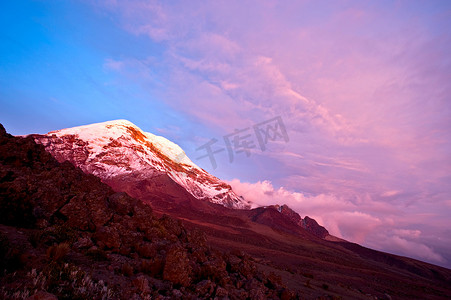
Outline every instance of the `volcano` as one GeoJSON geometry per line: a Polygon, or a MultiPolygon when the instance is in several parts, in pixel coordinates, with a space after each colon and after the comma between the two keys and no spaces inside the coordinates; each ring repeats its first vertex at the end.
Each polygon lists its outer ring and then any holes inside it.
{"type": "MultiPolygon", "coordinates": [[[[206,212],[210,215],[223,214],[221,208],[208,203],[221,205],[227,208],[249,210],[254,204],[236,194],[229,185],[199,167],[189,159],[181,147],[163,137],[146,132],[127,120],[116,120],[106,122],[53,131],[45,135],[32,135],[33,139],[40,144],[60,162],[68,161],[85,172],[96,176],[117,191],[125,192],[132,196],[148,203],[157,211],[175,214],[178,210],[178,215],[182,217],[206,212]]],[[[288,230],[290,226],[294,227],[295,231],[306,230],[321,238],[325,238],[329,234],[326,229],[318,225],[315,220],[308,217],[303,219],[286,205],[276,207],[276,216],[270,221],[264,217],[274,209],[266,208],[259,208],[250,212],[251,217],[257,222],[268,225],[272,222],[274,226],[288,230]],[[287,227],[285,218],[289,218],[287,227]]]]}

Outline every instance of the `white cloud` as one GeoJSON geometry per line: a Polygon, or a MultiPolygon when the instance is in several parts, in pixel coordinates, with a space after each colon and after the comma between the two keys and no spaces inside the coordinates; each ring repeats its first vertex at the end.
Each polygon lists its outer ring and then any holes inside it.
{"type": "Polygon", "coordinates": [[[421,233],[421,231],[419,230],[399,229],[394,229],[393,232],[396,235],[400,237],[410,238],[414,238],[415,239],[420,237],[421,233]]]}
{"type": "MultiPolygon", "coordinates": [[[[409,237],[403,237],[404,233],[401,234],[401,236],[394,234],[388,234],[381,234],[371,237],[371,241],[368,243],[371,247],[388,252],[394,253],[411,257],[421,260],[426,261],[437,264],[443,264],[447,262],[445,258],[440,254],[435,251],[432,247],[425,244],[418,240],[412,241],[407,238],[409,237]]],[[[394,233],[398,230],[394,230],[393,233],[394,233]]]]}

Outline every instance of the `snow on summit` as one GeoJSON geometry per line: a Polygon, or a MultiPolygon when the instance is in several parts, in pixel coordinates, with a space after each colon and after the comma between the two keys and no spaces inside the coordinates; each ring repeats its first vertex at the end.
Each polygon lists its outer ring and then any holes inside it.
{"type": "Polygon", "coordinates": [[[146,141],[150,142],[168,157],[174,161],[199,169],[201,169],[190,160],[180,146],[163,137],[152,134],[153,133],[144,132],[138,127],[128,120],[119,119],[121,120],[116,120],[81,126],[48,132],[48,136],[54,134],[57,136],[72,135],[76,134],[81,139],[87,141],[91,141],[90,145],[94,148],[96,146],[103,146],[112,139],[117,139],[123,136],[127,136],[132,128],[143,134],[146,141]]]}

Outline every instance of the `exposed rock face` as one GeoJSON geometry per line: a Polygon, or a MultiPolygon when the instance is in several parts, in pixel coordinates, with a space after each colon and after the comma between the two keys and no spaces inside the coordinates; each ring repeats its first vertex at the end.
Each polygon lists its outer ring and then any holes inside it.
{"type": "MultiPolygon", "coordinates": [[[[119,120],[77,127],[50,132],[45,135],[32,135],[36,142],[42,144],[59,162],[68,161],[81,169],[86,173],[95,175],[117,190],[126,191],[121,188],[124,180],[130,188],[127,192],[132,194],[143,188],[149,189],[153,192],[164,190],[165,186],[159,187],[152,184],[155,178],[166,175],[169,180],[182,187],[195,198],[223,205],[232,208],[250,208],[249,204],[233,192],[230,186],[197,166],[190,160],[179,146],[162,137],[144,132],[129,121],[119,120]]],[[[168,181],[167,186],[172,185],[168,181]]]]}
{"type": "Polygon", "coordinates": [[[281,213],[276,206],[270,206],[266,207],[261,207],[254,209],[250,212],[251,216],[251,220],[257,223],[263,224],[268,226],[274,229],[286,232],[293,234],[299,234],[303,229],[299,225],[283,215],[281,213]]]}
{"type": "Polygon", "coordinates": [[[7,133],[3,125],[1,123],[0,126],[0,136],[6,136],[7,134],[7,133]]]}
{"type": "Polygon", "coordinates": [[[177,246],[172,246],[166,254],[166,258],[163,273],[163,278],[177,284],[181,285],[185,287],[189,285],[191,281],[191,268],[189,264],[189,259],[186,250],[181,247],[177,246]]]}
{"type": "Polygon", "coordinates": [[[58,300],[58,299],[55,295],[48,293],[44,291],[38,291],[32,296],[26,299],[29,300],[58,300]]]}
{"type": "Polygon", "coordinates": [[[282,214],[288,218],[293,222],[299,225],[311,233],[317,236],[317,237],[324,238],[329,235],[329,233],[324,227],[320,225],[313,219],[307,216],[306,216],[302,220],[301,216],[286,205],[282,205],[279,210],[282,214]]]}
{"type": "Polygon", "coordinates": [[[251,210],[249,213],[253,221],[270,226],[272,228],[294,234],[302,234],[302,229],[313,235],[322,239],[329,235],[328,231],[323,227],[318,224],[315,220],[306,216],[303,220],[301,216],[286,205],[278,206],[280,205],[274,205],[272,206],[262,207],[251,210]]]}
{"type": "Polygon", "coordinates": [[[302,226],[302,220],[301,216],[286,205],[285,204],[281,206],[276,206],[280,212],[281,213],[293,222],[297,224],[302,226]]]}
{"type": "Polygon", "coordinates": [[[9,136],[0,125],[0,272],[1,298],[11,299],[18,289],[34,299],[74,298],[81,299],[139,299],[168,297],[191,298],[218,297],[248,295],[242,289],[250,278],[257,278],[249,286],[253,298],[280,297],[286,288],[283,284],[271,285],[266,275],[258,271],[250,257],[243,257],[238,260],[220,252],[215,252],[206,246],[204,237],[200,233],[187,231],[180,222],[166,216],[157,219],[149,206],[123,193],[117,193],[94,176],[86,174],[68,162],[58,163],[41,145],[37,145],[32,138],[18,138],[9,136]],[[21,282],[19,288],[14,282],[21,282]]]}
{"type": "Polygon", "coordinates": [[[315,220],[306,216],[302,221],[302,226],[305,228],[310,232],[319,237],[324,238],[329,235],[329,233],[324,227],[319,225],[315,220]]]}

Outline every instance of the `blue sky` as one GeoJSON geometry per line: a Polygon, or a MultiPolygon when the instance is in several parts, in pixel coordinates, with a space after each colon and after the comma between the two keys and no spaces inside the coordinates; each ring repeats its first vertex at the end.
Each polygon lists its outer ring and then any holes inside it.
{"type": "MultiPolygon", "coordinates": [[[[161,51],[160,47],[144,38],[130,35],[117,26],[113,20],[89,7],[85,4],[66,1],[38,2],[30,1],[9,1],[2,3],[1,33],[2,39],[1,56],[2,104],[1,119],[13,134],[26,134],[32,132],[43,133],[53,129],[95,122],[101,120],[124,118],[135,120],[148,127],[163,123],[161,112],[168,110],[161,101],[154,100],[155,96],[145,91],[138,85],[125,85],[118,88],[109,84],[118,78],[104,69],[105,58],[110,57],[131,56],[140,59],[150,53],[158,56],[161,51]]],[[[170,117],[177,118],[175,113],[170,117]]]]}
{"type": "Polygon", "coordinates": [[[260,204],[287,203],[302,215],[314,217],[334,235],[378,249],[416,258],[451,267],[451,217],[451,108],[449,96],[451,92],[451,3],[447,1],[297,1],[284,2],[264,1],[128,1],[2,1],[0,5],[0,121],[10,133],[17,135],[36,133],[115,119],[128,119],[144,130],[164,136],[180,145],[194,162],[215,175],[229,181],[237,192],[260,204]],[[237,152],[231,164],[225,151],[217,154],[217,169],[213,168],[207,159],[196,159],[205,154],[197,149],[213,138],[217,139],[216,149],[225,148],[223,136],[278,116],[282,117],[290,141],[272,140],[264,153],[256,146],[249,157],[237,152]]]}

